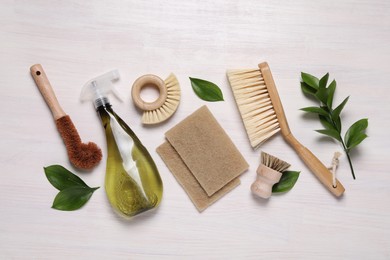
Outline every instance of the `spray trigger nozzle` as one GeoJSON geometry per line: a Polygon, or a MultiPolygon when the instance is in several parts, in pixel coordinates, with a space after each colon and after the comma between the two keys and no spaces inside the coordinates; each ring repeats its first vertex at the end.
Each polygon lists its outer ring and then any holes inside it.
{"type": "Polygon", "coordinates": [[[103,100],[108,100],[108,95],[111,91],[120,101],[123,101],[118,92],[112,83],[120,79],[119,70],[113,70],[94,78],[85,83],[81,92],[80,97],[81,101],[89,100],[94,101],[95,105],[103,100]]]}

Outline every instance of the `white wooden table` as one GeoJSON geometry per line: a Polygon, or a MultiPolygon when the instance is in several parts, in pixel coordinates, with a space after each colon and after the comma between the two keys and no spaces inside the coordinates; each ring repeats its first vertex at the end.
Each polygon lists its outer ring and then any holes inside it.
{"type": "MultiPolygon", "coordinates": [[[[390,259],[390,174],[388,170],[389,148],[390,2],[385,0],[315,1],[304,0],[296,1],[156,1],[21,1],[2,0],[0,11],[0,96],[2,105],[0,139],[0,259],[42,259],[96,258],[101,259],[173,258],[226,259],[390,259]],[[347,96],[351,96],[342,116],[345,128],[362,117],[369,117],[368,138],[352,154],[357,180],[352,179],[345,155],[341,159],[338,177],[347,190],[341,199],[335,199],[314,177],[279,135],[271,139],[261,149],[292,163],[291,169],[302,171],[294,190],[265,202],[252,196],[249,188],[254,179],[260,152],[251,149],[225,75],[226,69],[255,67],[261,61],[269,61],[291,129],[298,139],[309,148],[326,164],[330,164],[334,151],[342,151],[340,146],[312,131],[321,127],[318,120],[304,115],[299,109],[313,103],[301,94],[299,81],[301,71],[321,76],[327,72],[338,82],[335,99],[338,104],[347,96]],[[124,100],[123,104],[111,97],[115,110],[129,124],[152,154],[160,171],[165,187],[163,202],[157,210],[127,221],[113,214],[103,189],[98,189],[84,208],[73,212],[61,212],[50,208],[56,191],[45,178],[43,167],[53,164],[60,164],[74,171],[92,186],[104,186],[106,150],[102,128],[91,104],[79,102],[80,89],[86,81],[113,68],[118,68],[122,77],[117,87],[124,100]],[[163,141],[165,132],[203,104],[208,106],[250,164],[250,170],[241,176],[241,185],[200,215],[154,150],[163,141]],[[60,102],[75,124],[83,140],[96,142],[103,148],[104,160],[92,173],[80,173],[69,164],[64,145],[57,132],[49,111],[29,74],[29,66],[38,62],[44,66],[60,102]],[[180,108],[171,120],[156,127],[142,127],[139,115],[130,99],[130,88],[136,78],[149,72],[165,78],[171,72],[176,73],[183,91],[180,108]],[[197,98],[190,87],[189,76],[211,80],[221,87],[225,97],[225,102],[207,103],[197,98]]],[[[156,93],[148,92],[149,98],[156,93]]]]}

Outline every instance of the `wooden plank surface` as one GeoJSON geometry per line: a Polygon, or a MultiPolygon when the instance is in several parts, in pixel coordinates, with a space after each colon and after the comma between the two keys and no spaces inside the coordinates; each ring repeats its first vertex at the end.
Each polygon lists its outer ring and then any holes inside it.
{"type": "MultiPolygon", "coordinates": [[[[0,11],[0,95],[2,102],[0,137],[0,259],[84,259],[90,257],[101,259],[187,259],[244,259],[390,259],[390,174],[388,170],[390,113],[389,97],[390,53],[390,2],[385,0],[258,1],[254,0],[232,1],[126,1],[52,1],[2,0],[0,11]],[[76,172],[91,186],[104,186],[105,161],[89,173],[78,172],[71,166],[49,110],[29,74],[29,66],[40,62],[44,67],[62,107],[71,117],[84,141],[94,141],[103,148],[104,161],[106,157],[104,133],[91,103],[80,103],[79,96],[82,86],[90,79],[114,68],[121,72],[121,81],[116,85],[123,98],[123,104],[111,97],[115,111],[129,124],[152,154],[160,171],[165,187],[163,201],[157,210],[127,221],[115,215],[111,209],[103,189],[99,189],[83,209],[73,212],[60,212],[50,208],[56,191],[45,178],[43,167],[53,164],[60,164],[76,172]],[[250,195],[250,185],[254,180],[260,152],[251,149],[225,74],[227,69],[254,68],[262,61],[269,62],[292,133],[326,165],[330,165],[333,153],[342,149],[339,145],[319,136],[312,130],[321,128],[318,120],[304,115],[299,109],[313,103],[302,95],[299,82],[300,71],[320,76],[328,72],[338,83],[334,102],[339,103],[347,96],[351,96],[342,115],[344,129],[362,117],[369,117],[368,138],[352,154],[357,180],[352,179],[345,154],[341,158],[338,177],[347,191],[341,199],[335,199],[316,179],[279,135],[266,142],[261,149],[290,163],[293,170],[301,170],[301,175],[294,189],[288,193],[263,201],[250,195]],[[164,141],[164,133],[199,107],[206,104],[249,163],[250,169],[241,178],[241,185],[200,215],[154,150],[164,141]],[[131,102],[130,89],[135,79],[150,72],[165,79],[172,71],[177,76],[182,88],[182,100],[177,112],[170,120],[156,127],[142,127],[141,114],[131,102]],[[193,93],[188,76],[212,80],[222,88],[225,102],[208,103],[201,100],[193,93]]],[[[149,90],[149,98],[156,94],[149,90]]]]}

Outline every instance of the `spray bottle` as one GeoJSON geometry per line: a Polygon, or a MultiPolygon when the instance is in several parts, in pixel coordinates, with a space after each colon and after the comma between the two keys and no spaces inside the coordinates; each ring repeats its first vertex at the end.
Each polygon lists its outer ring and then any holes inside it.
{"type": "Polygon", "coordinates": [[[160,202],[162,198],[163,186],[158,170],[150,154],[127,124],[114,112],[107,96],[112,92],[116,96],[120,99],[112,84],[115,81],[119,79],[119,74],[117,70],[114,70],[88,81],[84,86],[81,95],[82,100],[91,100],[100,118],[105,131],[107,146],[107,158],[105,182],[105,188],[108,199],[114,209],[122,215],[127,216],[133,216],[156,207],[160,202]]]}

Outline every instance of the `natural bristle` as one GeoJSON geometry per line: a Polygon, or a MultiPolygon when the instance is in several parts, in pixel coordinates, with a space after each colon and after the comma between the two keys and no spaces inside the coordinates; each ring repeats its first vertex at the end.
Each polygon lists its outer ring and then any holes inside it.
{"type": "Polygon", "coordinates": [[[179,105],[181,95],[179,82],[178,81],[174,74],[170,74],[168,78],[164,82],[167,89],[167,96],[166,100],[162,106],[156,109],[148,111],[145,111],[142,117],[142,124],[156,124],[164,121],[171,117],[177,109],[179,105]]]}
{"type": "Polygon", "coordinates": [[[270,168],[279,172],[283,172],[289,168],[290,166],[290,164],[276,157],[271,155],[264,152],[261,152],[261,163],[266,166],[270,168]]]}
{"type": "Polygon", "coordinates": [[[78,133],[74,125],[69,116],[64,116],[55,121],[59,132],[65,144],[69,159],[74,166],[81,169],[85,169],[89,170],[96,166],[102,159],[102,152],[100,148],[94,143],[90,142],[87,144],[82,143],[78,133]]]}
{"type": "Polygon", "coordinates": [[[280,130],[279,122],[278,121],[269,96],[267,88],[260,70],[258,69],[248,69],[246,70],[231,70],[227,72],[227,75],[237,104],[243,121],[251,144],[254,149],[258,148],[261,144],[280,130]]]}
{"type": "Polygon", "coordinates": [[[101,160],[102,158],[102,154],[101,150],[95,143],[91,142],[87,143],[89,144],[82,143],[77,146],[73,147],[73,149],[69,150],[68,151],[69,158],[73,165],[81,169],[91,169],[97,165],[101,160]]]}

